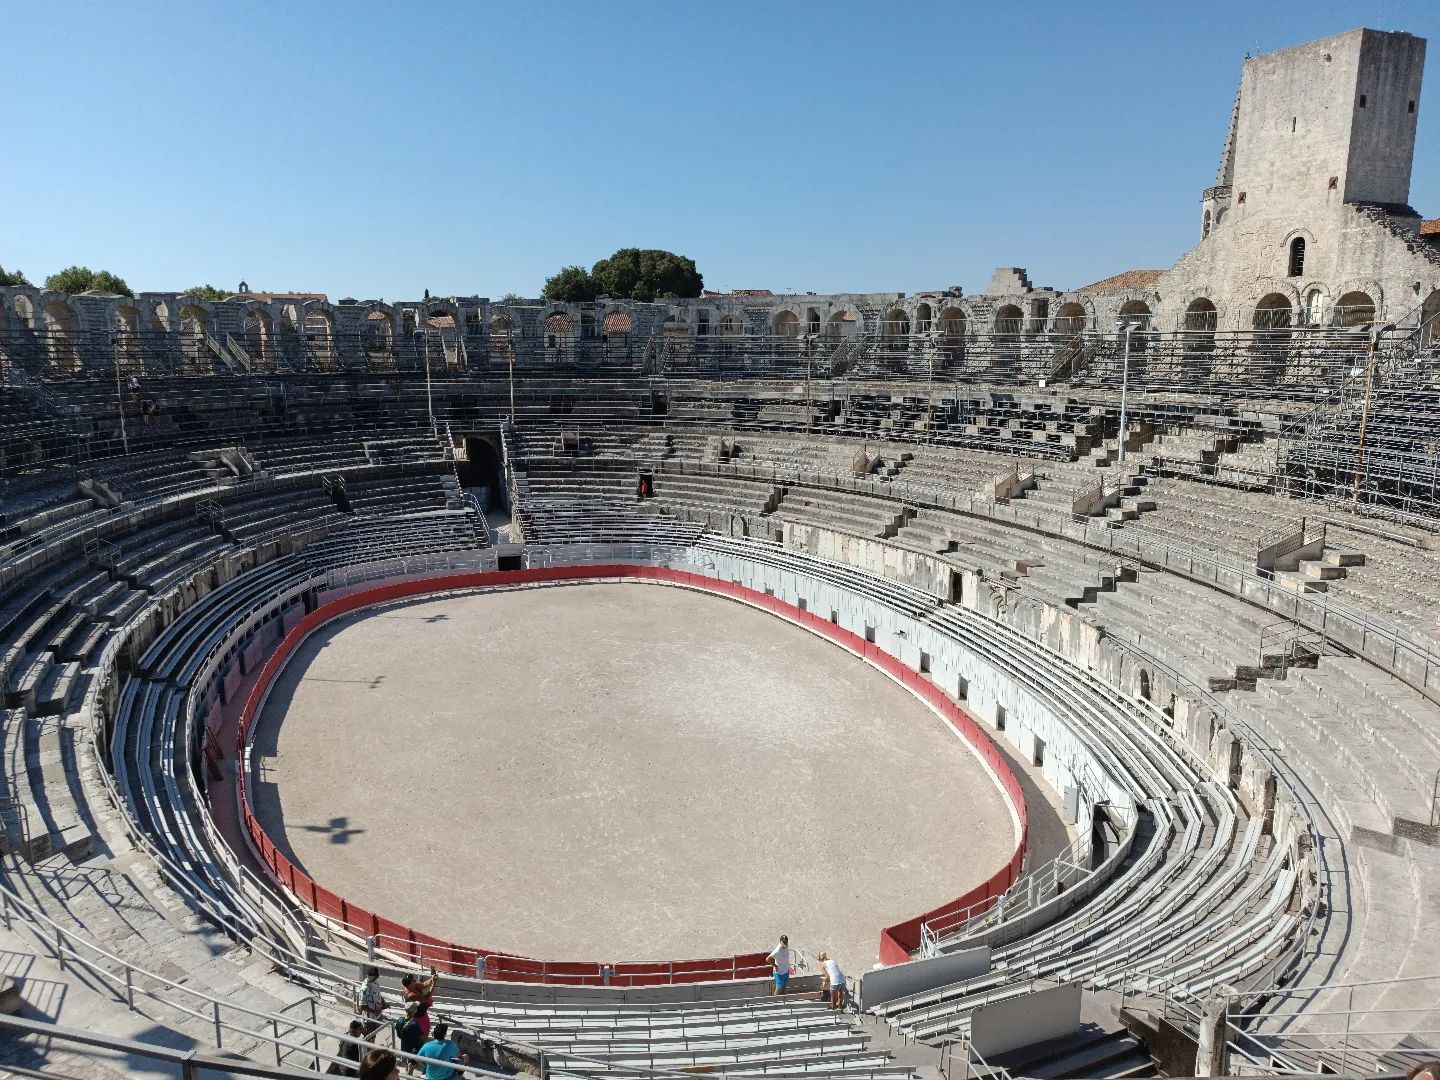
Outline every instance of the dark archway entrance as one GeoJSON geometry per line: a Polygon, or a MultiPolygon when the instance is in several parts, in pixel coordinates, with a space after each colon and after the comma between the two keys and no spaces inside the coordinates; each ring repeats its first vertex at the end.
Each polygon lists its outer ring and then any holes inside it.
{"type": "Polygon", "coordinates": [[[464,438],[465,460],[456,460],[456,469],[462,487],[472,491],[486,509],[502,509],[507,504],[501,456],[496,443],[498,436],[488,435],[468,435],[464,438]]]}

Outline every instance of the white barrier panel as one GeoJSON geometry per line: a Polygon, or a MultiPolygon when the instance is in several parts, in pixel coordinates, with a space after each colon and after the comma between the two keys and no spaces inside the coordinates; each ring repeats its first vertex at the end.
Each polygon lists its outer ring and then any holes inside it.
{"type": "Polygon", "coordinates": [[[1075,1034],[1080,1028],[1081,988],[1077,982],[1039,990],[1033,989],[1027,995],[980,1006],[971,1016],[971,1044],[983,1058],[991,1059],[1008,1051],[1075,1034]]]}
{"type": "Polygon", "coordinates": [[[869,1009],[898,998],[946,985],[989,972],[991,965],[991,951],[989,947],[982,946],[864,972],[859,981],[859,1000],[862,1009],[869,1009]]]}

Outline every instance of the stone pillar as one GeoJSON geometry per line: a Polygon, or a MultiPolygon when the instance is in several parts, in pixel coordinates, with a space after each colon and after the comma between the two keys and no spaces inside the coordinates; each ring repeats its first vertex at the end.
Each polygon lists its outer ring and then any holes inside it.
{"type": "Polygon", "coordinates": [[[1226,1016],[1227,998],[1216,995],[1209,998],[1205,1003],[1199,1026],[1194,1076],[1198,1077],[1216,1077],[1226,1075],[1226,1016]]]}

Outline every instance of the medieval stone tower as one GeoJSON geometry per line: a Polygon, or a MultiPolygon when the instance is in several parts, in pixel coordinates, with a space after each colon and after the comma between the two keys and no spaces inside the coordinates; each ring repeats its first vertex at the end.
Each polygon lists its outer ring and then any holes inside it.
{"type": "Polygon", "coordinates": [[[1202,198],[1201,243],[1166,276],[1172,298],[1204,297],[1221,311],[1220,325],[1259,329],[1319,323],[1361,324],[1379,317],[1396,318],[1423,301],[1435,284],[1435,253],[1405,241],[1418,235],[1420,216],[1408,205],[1426,41],[1410,34],[1359,29],[1246,60],[1216,183],[1202,198]]]}

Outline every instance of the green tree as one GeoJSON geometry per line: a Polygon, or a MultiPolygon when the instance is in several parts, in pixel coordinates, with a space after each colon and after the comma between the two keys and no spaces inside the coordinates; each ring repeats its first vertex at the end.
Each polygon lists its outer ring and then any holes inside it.
{"type": "Polygon", "coordinates": [[[598,296],[596,284],[589,271],[579,265],[565,266],[557,273],[546,280],[541,294],[543,299],[564,302],[591,302],[598,296]]]}
{"type": "Polygon", "coordinates": [[[22,272],[18,270],[6,272],[3,267],[0,267],[0,286],[28,286],[31,284],[22,272]]]}
{"type": "Polygon", "coordinates": [[[72,266],[45,278],[44,288],[50,290],[73,294],[95,291],[133,297],[132,291],[123,279],[107,271],[93,271],[86,267],[72,266]]]}
{"type": "Polygon", "coordinates": [[[672,295],[678,298],[694,298],[700,295],[704,282],[693,260],[665,250],[628,248],[619,250],[611,256],[596,263],[591,270],[597,296],[648,302],[661,295],[672,295]]]}
{"type": "Polygon", "coordinates": [[[519,303],[523,298],[512,292],[504,294],[499,300],[500,304],[512,304],[519,303]]]}
{"type": "Polygon", "coordinates": [[[212,285],[207,284],[189,288],[184,291],[184,295],[207,301],[221,301],[231,294],[212,285]]]}

